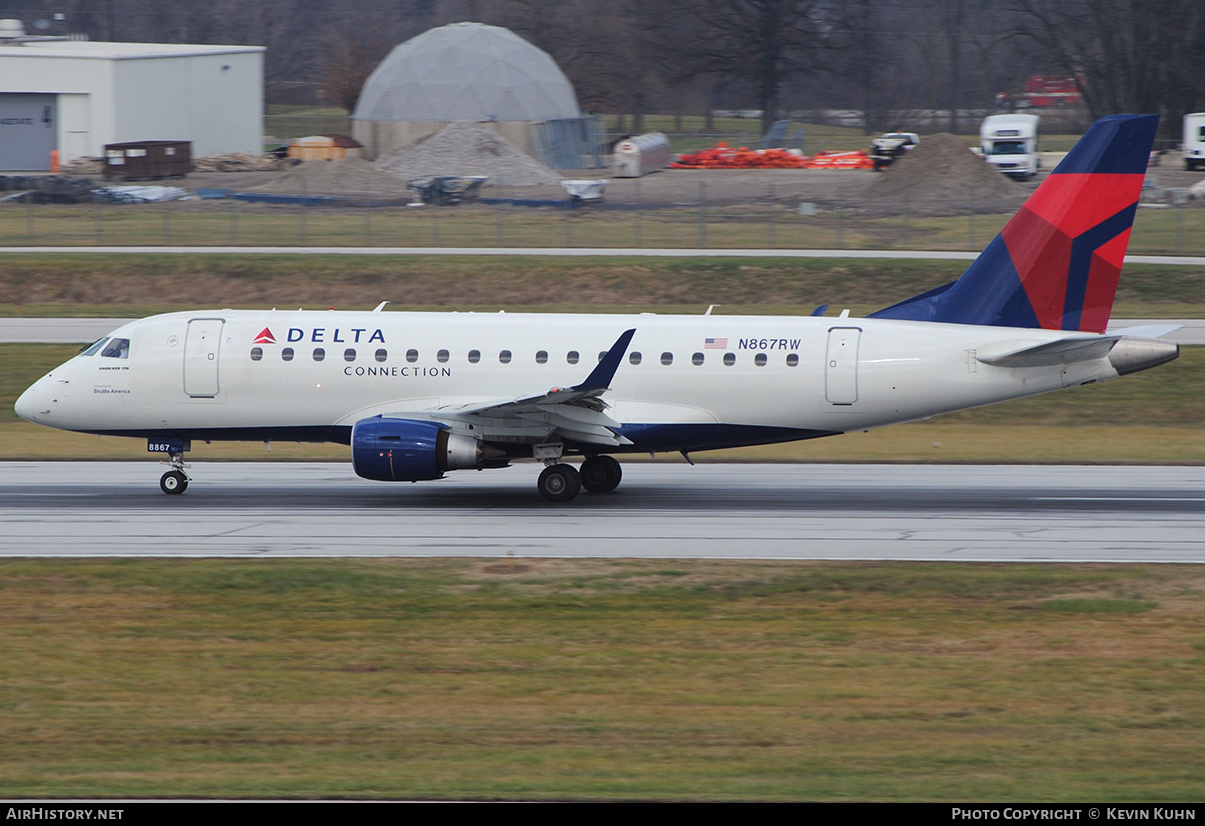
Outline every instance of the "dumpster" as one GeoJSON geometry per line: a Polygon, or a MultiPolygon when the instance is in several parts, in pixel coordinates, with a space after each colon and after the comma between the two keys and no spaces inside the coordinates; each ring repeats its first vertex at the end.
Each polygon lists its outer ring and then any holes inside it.
{"type": "Polygon", "coordinates": [[[193,169],[191,158],[191,141],[138,141],[108,144],[104,148],[104,178],[111,180],[127,180],[181,177],[190,173],[193,169]]]}

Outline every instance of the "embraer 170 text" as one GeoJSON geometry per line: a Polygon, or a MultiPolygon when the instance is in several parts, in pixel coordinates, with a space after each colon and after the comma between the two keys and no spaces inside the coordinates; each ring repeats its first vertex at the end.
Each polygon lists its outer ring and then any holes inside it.
{"type": "Polygon", "coordinates": [[[958,281],[861,318],[785,317],[427,313],[311,312],[212,310],[159,315],[127,324],[40,379],[18,399],[15,410],[28,421],[72,431],[145,438],[150,451],[165,454],[171,467],[160,480],[164,493],[181,494],[189,482],[182,456],[196,440],[330,441],[350,445],[355,473],[373,480],[410,482],[438,479],[450,470],[499,468],[524,458],[545,464],[537,488],[548,501],[571,501],[582,489],[602,493],[618,487],[622,469],[612,454],[703,450],[785,442],[872,428],[1127,375],[1177,358],[1177,345],[1156,338],[1172,328],[1145,328],[1105,334],[1157,123],[1155,116],[1111,116],[1097,122],[958,281]],[[580,471],[563,460],[584,456],[580,471]]]}

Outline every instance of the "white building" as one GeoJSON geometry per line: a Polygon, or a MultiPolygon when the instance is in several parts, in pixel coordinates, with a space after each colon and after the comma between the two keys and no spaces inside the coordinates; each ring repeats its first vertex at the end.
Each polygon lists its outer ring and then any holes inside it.
{"type": "Polygon", "coordinates": [[[191,141],[193,156],[239,151],[259,154],[263,148],[263,47],[62,41],[35,41],[0,45],[0,170],[46,171],[50,166],[50,150],[58,150],[61,163],[83,155],[102,156],[105,143],[153,140],[191,141]]]}

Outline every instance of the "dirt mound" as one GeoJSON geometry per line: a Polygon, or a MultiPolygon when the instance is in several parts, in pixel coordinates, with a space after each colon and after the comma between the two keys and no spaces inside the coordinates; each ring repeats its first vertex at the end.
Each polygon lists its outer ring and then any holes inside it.
{"type": "Polygon", "coordinates": [[[428,176],[489,176],[486,186],[523,186],[556,185],[562,180],[555,171],[537,161],[488,127],[472,122],[451,123],[439,132],[376,161],[376,168],[404,180],[428,176]]]}
{"type": "Polygon", "coordinates": [[[249,191],[263,192],[276,194],[377,197],[407,197],[411,195],[404,180],[380,171],[367,161],[354,157],[336,161],[316,160],[306,161],[296,165],[270,182],[249,188],[249,191]]]}
{"type": "Polygon", "coordinates": [[[960,138],[943,133],[923,137],[918,145],[889,167],[875,184],[869,187],[863,196],[865,209],[877,213],[905,213],[928,216],[980,213],[1001,213],[1015,211],[1024,203],[1029,190],[994,169],[972,152],[960,138]]]}

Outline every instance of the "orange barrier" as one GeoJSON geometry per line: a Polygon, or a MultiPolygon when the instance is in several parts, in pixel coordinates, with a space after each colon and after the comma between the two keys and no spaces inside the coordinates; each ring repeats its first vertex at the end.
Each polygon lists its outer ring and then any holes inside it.
{"type": "Polygon", "coordinates": [[[811,168],[844,169],[874,169],[874,162],[865,151],[850,151],[846,152],[820,152],[811,158],[811,168]]]}
{"type": "Polygon", "coordinates": [[[781,149],[752,150],[746,147],[733,149],[725,142],[721,142],[714,148],[681,155],[671,168],[693,169],[812,168],[843,169],[874,169],[873,160],[863,151],[833,152],[823,151],[810,158],[781,149]]]}
{"type": "Polygon", "coordinates": [[[794,154],[782,149],[752,150],[746,147],[731,149],[726,142],[721,142],[714,148],[681,155],[671,168],[688,168],[692,169],[705,168],[733,169],[750,168],[805,168],[810,164],[806,157],[794,154]]]}

